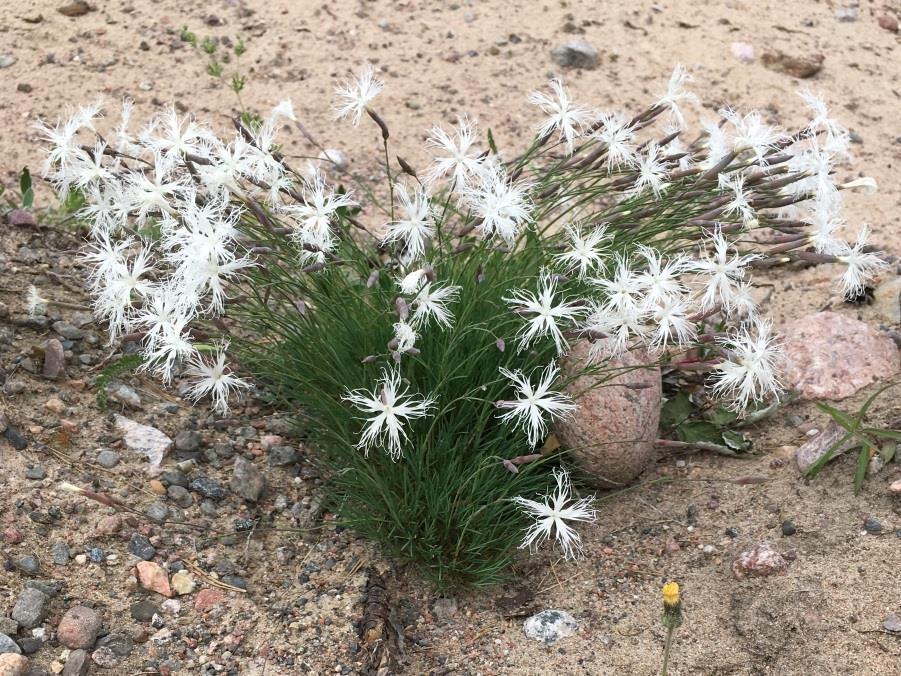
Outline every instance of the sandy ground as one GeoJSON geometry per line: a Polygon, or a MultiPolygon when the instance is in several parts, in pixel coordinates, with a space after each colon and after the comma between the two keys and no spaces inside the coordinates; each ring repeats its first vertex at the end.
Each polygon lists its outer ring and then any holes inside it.
{"type": "MultiPolygon", "coordinates": [[[[901,663],[901,638],[879,631],[888,612],[901,612],[901,509],[886,487],[901,474],[895,464],[870,480],[859,497],[851,494],[851,459],[837,461],[814,482],[802,481],[787,458],[804,437],[789,416],[823,424],[821,413],[795,406],[758,430],[753,459],[738,461],[703,455],[664,458],[645,475],[674,474],[688,481],[646,487],[607,501],[599,525],[586,536],[587,559],[577,565],[554,562],[550,556],[523,557],[521,586],[455,598],[456,613],[434,613],[435,595],[410,572],[382,562],[370,546],[322,521],[301,544],[275,532],[201,547],[192,531],[173,524],[151,529],[171,561],[191,550],[207,568],[230,556],[248,583],[250,595],[227,594],[224,610],[201,614],[188,596],[169,624],[184,631],[168,643],[140,641],[125,663],[108,672],[131,673],[167,665],[175,673],[214,673],[200,661],[216,662],[235,673],[356,673],[361,669],[353,625],[361,615],[362,563],[385,570],[389,596],[406,626],[408,674],[652,674],[658,669],[662,642],[659,587],[669,577],[684,583],[687,615],[671,674],[893,674],[901,663]],[[545,608],[564,608],[581,622],[580,634],[547,649],[524,639],[519,614],[545,608]],[[736,582],[728,569],[733,557],[764,539],[794,558],[786,576],[736,582]],[[535,597],[512,611],[496,601],[525,589],[535,597]],[[750,474],[767,476],[765,484],[740,487],[722,479],[750,474]],[[882,535],[862,532],[867,516],[883,523],[882,535]],[[783,538],[780,524],[788,518],[798,526],[798,534],[783,538]],[[285,562],[278,549],[295,545],[297,556],[285,562]]],[[[790,126],[804,119],[795,91],[804,84],[820,92],[857,136],[854,164],[841,169],[842,177],[873,176],[881,186],[876,196],[848,198],[849,224],[872,223],[876,244],[901,256],[901,185],[895,176],[901,159],[901,38],[876,23],[883,14],[898,16],[898,3],[860,2],[854,22],[838,19],[839,2],[453,2],[127,1],[95,2],[96,10],[71,18],[56,11],[66,0],[4,3],[1,52],[17,59],[0,73],[0,178],[11,187],[21,166],[40,166],[31,120],[57,117],[66,104],[130,96],[142,114],[170,101],[224,126],[235,106],[234,94],[206,74],[204,58],[178,39],[182,24],[203,35],[246,39],[244,104],[262,111],[291,95],[298,115],[323,144],[344,150],[361,172],[376,172],[377,130],[363,126],[352,132],[330,120],[331,91],[336,81],[372,61],[388,85],[377,105],[393,131],[394,150],[416,166],[426,166],[421,142],[430,125],[469,111],[507,148],[524,144],[536,117],[523,98],[551,76],[562,74],[577,99],[604,109],[635,110],[659,93],[674,63],[683,62],[695,76],[694,89],[705,103],[765,109],[770,120],[790,126]],[[551,48],[574,39],[586,39],[602,53],[598,69],[561,72],[549,57],[551,48]],[[761,54],[775,50],[798,56],[824,54],[823,70],[806,82],[762,66],[761,54]],[[743,65],[729,51],[735,40],[753,44],[757,59],[743,65]]],[[[67,452],[91,461],[97,448],[115,442],[108,419],[84,385],[96,371],[88,364],[72,366],[67,384],[49,383],[18,369],[25,391],[0,398],[0,409],[33,443],[21,454],[0,440],[0,525],[20,527],[25,542],[1,545],[5,559],[36,551],[45,562],[44,576],[66,581],[66,592],[54,600],[51,624],[75,601],[96,604],[109,630],[141,633],[128,612],[135,600],[123,538],[98,538],[94,526],[109,509],[60,496],[53,484],[85,475],[40,449],[39,442],[58,444],[59,416],[44,408],[49,397],[60,396],[75,427],[67,452]],[[62,536],[76,552],[98,543],[121,556],[118,565],[57,568],[49,563],[48,544],[62,536]],[[27,513],[61,505],[63,519],[35,528],[27,513]],[[38,463],[50,476],[38,482],[23,480],[26,465],[38,463]]],[[[20,292],[30,282],[58,283],[57,293],[77,298],[79,271],[67,253],[79,245],[71,234],[16,230],[3,232],[2,317],[13,337],[0,353],[5,371],[49,334],[45,329],[11,321],[20,311],[20,292]]],[[[767,309],[780,322],[801,313],[836,304],[828,268],[812,268],[778,279],[767,309]]],[[[200,430],[207,448],[236,434],[209,426],[203,414],[135,380],[146,404],[131,415],[174,435],[189,425],[200,430]]],[[[270,470],[270,497],[252,511],[279,526],[296,526],[276,498],[309,503],[317,479],[270,470]]],[[[138,460],[128,458],[99,484],[141,510],[152,501],[138,460]]],[[[0,570],[0,614],[7,614],[24,582],[18,571],[0,570]]],[[[225,530],[248,510],[231,496],[205,526],[225,530]]],[[[48,666],[61,652],[53,643],[32,656],[32,664],[48,666]]],[[[247,414],[261,435],[271,431],[268,411],[247,414]]],[[[302,155],[310,150],[297,133],[284,139],[290,153],[302,155]]],[[[877,406],[876,419],[886,421],[898,412],[896,399],[877,406]]],[[[843,307],[839,310],[879,324],[871,309],[843,307]]],[[[144,520],[122,526],[127,537],[144,520]]],[[[51,200],[47,190],[39,190],[38,204],[51,200]]],[[[99,345],[83,353],[105,356],[99,345]]],[[[212,463],[211,476],[228,477],[212,463]]],[[[242,439],[252,453],[260,444],[242,439]]]]}

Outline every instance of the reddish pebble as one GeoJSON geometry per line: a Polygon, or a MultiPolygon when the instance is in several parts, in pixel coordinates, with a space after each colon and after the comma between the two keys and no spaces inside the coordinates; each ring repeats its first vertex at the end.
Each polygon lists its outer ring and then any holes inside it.
{"type": "Polygon", "coordinates": [[[67,611],[61,620],[57,628],[57,639],[64,646],[71,649],[87,649],[92,647],[102,627],[102,620],[99,614],[94,609],[83,606],[74,606],[67,611]]]}
{"type": "Polygon", "coordinates": [[[166,487],[162,483],[160,480],[154,479],[149,482],[149,486],[152,491],[157,495],[161,496],[166,495],[167,491],[166,487]]]}
{"type": "Polygon", "coordinates": [[[888,15],[881,15],[878,19],[878,25],[882,28],[888,31],[895,33],[899,32],[899,24],[898,19],[892,16],[888,15]]]}
{"type": "Polygon", "coordinates": [[[172,593],[167,574],[163,568],[158,564],[150,561],[141,561],[136,566],[138,580],[144,588],[155,592],[167,597],[171,597],[172,593]]]}
{"type": "Polygon", "coordinates": [[[224,595],[221,590],[213,588],[204,588],[196,595],[194,606],[196,611],[204,612],[216,606],[224,600],[224,595]]]}
{"type": "Polygon", "coordinates": [[[21,531],[14,527],[8,527],[4,532],[4,540],[9,544],[18,544],[24,540],[24,536],[21,531]]]}
{"type": "Polygon", "coordinates": [[[741,553],[732,563],[732,573],[740,581],[746,577],[760,577],[784,573],[789,564],[785,557],[777,551],[766,541],[755,546],[752,550],[741,553]]]}
{"type": "Polygon", "coordinates": [[[119,532],[122,527],[122,518],[118,515],[110,515],[101,519],[96,528],[97,534],[107,535],[111,535],[119,532]]]}

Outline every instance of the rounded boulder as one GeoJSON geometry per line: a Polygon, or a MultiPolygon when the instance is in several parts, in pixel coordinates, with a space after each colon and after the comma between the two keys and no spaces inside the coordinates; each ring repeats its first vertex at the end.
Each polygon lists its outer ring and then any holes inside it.
{"type": "MultiPolygon", "coordinates": [[[[593,480],[598,487],[609,488],[626,485],[636,478],[655,457],[654,443],[657,437],[662,396],[661,372],[644,353],[629,352],[619,358],[598,364],[600,373],[581,375],[567,386],[567,391],[574,396],[579,407],[572,417],[555,425],[558,438],[576,462],[593,480]],[[612,377],[605,375],[612,371],[617,374],[612,377]]],[[[587,340],[574,344],[562,367],[569,373],[581,370],[588,361],[591,345],[587,340]]]]}

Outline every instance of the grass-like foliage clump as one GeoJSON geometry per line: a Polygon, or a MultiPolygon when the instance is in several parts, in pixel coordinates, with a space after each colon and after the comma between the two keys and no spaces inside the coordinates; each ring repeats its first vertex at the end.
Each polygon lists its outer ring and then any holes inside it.
{"type": "Polygon", "coordinates": [[[829,117],[822,101],[805,94],[815,119],[792,135],[769,124],[758,114],[726,110],[690,137],[684,115],[695,99],[684,88],[689,76],[678,67],[657,103],[631,117],[578,107],[558,80],[528,99],[547,115],[527,149],[508,154],[466,117],[429,132],[427,147],[435,160],[423,173],[390,152],[391,128],[372,105],[383,87],[371,70],[338,88],[337,116],[371,128],[386,182],[373,187],[348,170],[341,156],[320,146],[297,120],[290,102],[280,103],[268,117],[235,119],[237,134],[225,141],[194,119],[163,110],[137,132],[129,132],[130,103],[116,128],[99,136],[100,107],[81,108],[58,125],[41,127],[51,145],[44,171],[64,198],[75,191],[84,197],[96,313],[109,324],[111,340],[142,340],[142,369],[181,386],[192,399],[209,398],[221,415],[256,382],[258,395],[295,414],[316,461],[325,469],[331,504],[344,523],[381,544],[387,553],[415,564],[440,586],[492,584],[508,576],[517,549],[554,540],[568,557],[581,553],[581,539],[574,525],[595,520],[591,497],[577,498],[565,466],[571,449],[541,454],[552,425],[578,414],[574,379],[588,374],[598,388],[623,369],[619,358],[634,350],[646,364],[680,364],[709,373],[711,391],[735,411],[780,394],[778,342],[753,300],[750,268],[796,261],[846,264],[841,283],[846,294],[857,293],[882,262],[865,248],[866,228],[852,246],[838,232],[841,189],[872,186],[868,179],[842,184],[833,179],[834,168],[846,160],[848,132],[829,117]],[[275,140],[283,124],[295,124],[320,156],[311,161],[275,140]],[[565,361],[575,340],[591,342],[589,362],[565,361]]]}

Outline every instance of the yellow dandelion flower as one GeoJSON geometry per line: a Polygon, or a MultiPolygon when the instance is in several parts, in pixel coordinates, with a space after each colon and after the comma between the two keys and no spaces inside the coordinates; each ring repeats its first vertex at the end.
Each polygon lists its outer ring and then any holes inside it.
{"type": "Polygon", "coordinates": [[[680,589],[678,583],[673,581],[669,581],[663,586],[662,593],[664,605],[666,609],[677,607],[680,603],[680,589]]]}

